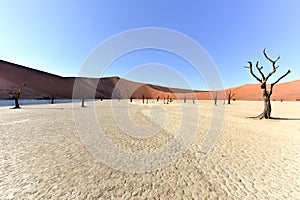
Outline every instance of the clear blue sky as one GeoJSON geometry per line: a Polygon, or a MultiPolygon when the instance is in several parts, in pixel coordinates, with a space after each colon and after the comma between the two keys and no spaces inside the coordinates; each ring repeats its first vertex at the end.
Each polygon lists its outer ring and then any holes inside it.
{"type": "MultiPolygon", "coordinates": [[[[263,57],[262,50],[266,47],[270,56],[275,58],[279,53],[281,58],[279,63],[280,67],[274,77],[279,76],[291,68],[292,73],[282,81],[300,79],[300,0],[279,1],[275,0],[250,0],[246,1],[236,0],[208,0],[204,1],[198,0],[193,1],[159,0],[143,1],[139,0],[117,1],[113,0],[101,1],[26,1],[2,0],[0,4],[1,9],[0,16],[0,59],[34,68],[63,76],[76,76],[82,64],[89,54],[97,45],[113,35],[129,29],[145,27],[159,27],[173,29],[189,36],[203,46],[214,61],[222,77],[225,87],[231,87],[256,82],[244,67],[248,60],[259,61],[263,64],[268,72],[270,65],[263,57]]],[[[114,63],[104,75],[109,76],[122,76],[137,66],[149,63],[159,63],[170,66],[188,78],[193,89],[205,89],[203,82],[196,77],[191,67],[182,60],[166,53],[153,50],[147,50],[143,52],[136,52],[124,56],[114,63]]],[[[137,81],[147,80],[143,77],[131,77],[137,81]]],[[[169,86],[182,87],[175,83],[169,86]]],[[[148,76],[147,81],[151,82],[148,76]]]]}

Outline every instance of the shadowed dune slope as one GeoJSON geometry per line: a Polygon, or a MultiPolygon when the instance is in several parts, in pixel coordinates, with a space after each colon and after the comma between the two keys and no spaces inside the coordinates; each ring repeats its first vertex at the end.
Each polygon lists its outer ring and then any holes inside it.
{"type": "MultiPolygon", "coordinates": [[[[224,99],[225,95],[224,91],[213,92],[203,91],[196,91],[185,89],[171,88],[149,84],[140,83],[127,80],[117,77],[94,78],[78,77],[63,77],[23,66],[12,63],[6,61],[0,60],[0,98],[5,99],[10,98],[9,91],[19,87],[22,83],[26,84],[22,94],[21,98],[40,98],[40,99],[53,97],[58,98],[72,98],[73,93],[75,98],[111,98],[136,98],[155,99],[159,97],[160,99],[169,98],[175,99],[179,98],[184,99],[214,99],[217,92],[218,99],[224,99]],[[76,89],[74,91],[74,85],[76,85],[76,89]]],[[[277,84],[274,89],[272,100],[286,100],[293,101],[300,100],[300,93],[298,88],[300,88],[300,80],[290,82],[277,84]]],[[[242,86],[231,88],[225,90],[227,93],[231,90],[235,95],[232,99],[243,100],[262,100],[262,95],[258,84],[247,84],[242,86]]]]}

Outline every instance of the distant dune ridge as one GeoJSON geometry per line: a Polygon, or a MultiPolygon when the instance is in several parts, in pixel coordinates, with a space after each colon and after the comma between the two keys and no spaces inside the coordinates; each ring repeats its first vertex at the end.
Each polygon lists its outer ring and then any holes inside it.
{"type": "MultiPolygon", "coordinates": [[[[214,99],[216,93],[218,93],[218,99],[225,99],[225,92],[228,93],[230,91],[236,95],[232,99],[241,100],[262,100],[262,95],[258,84],[247,84],[237,87],[227,89],[224,91],[196,91],[184,89],[171,88],[149,84],[135,82],[117,77],[93,78],[77,77],[63,77],[23,66],[12,63],[6,61],[0,60],[0,99],[6,99],[10,98],[7,89],[16,88],[23,83],[27,84],[21,96],[24,99],[45,99],[53,97],[58,98],[65,98],[70,99],[74,93],[74,98],[80,98],[84,97],[89,98],[103,98],[108,99],[115,98],[128,99],[131,97],[140,99],[144,97],[146,99],[157,99],[158,95],[162,99],[170,97],[169,98],[175,99],[180,98],[204,100],[214,99]],[[74,83],[75,83],[77,90],[73,92],[74,83]]],[[[274,93],[271,100],[281,100],[295,101],[300,100],[300,80],[277,84],[274,88],[274,93]]]]}

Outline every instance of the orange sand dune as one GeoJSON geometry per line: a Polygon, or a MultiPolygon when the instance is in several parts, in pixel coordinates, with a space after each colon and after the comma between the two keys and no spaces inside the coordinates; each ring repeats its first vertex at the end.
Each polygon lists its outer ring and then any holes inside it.
{"type": "MultiPolygon", "coordinates": [[[[272,100],[281,100],[296,101],[300,100],[300,89],[299,91],[300,85],[300,80],[295,80],[297,81],[294,81],[283,83],[276,84],[273,89],[273,94],[271,97],[272,100]]],[[[258,84],[248,84],[230,89],[226,89],[227,93],[231,90],[236,95],[232,98],[239,100],[262,100],[263,98],[262,93],[260,89],[260,85],[258,84]]]]}
{"type": "MultiPolygon", "coordinates": [[[[161,99],[167,98],[178,99],[213,99],[217,93],[218,99],[225,99],[225,93],[231,91],[235,94],[234,99],[241,100],[262,100],[262,95],[258,84],[248,84],[241,86],[227,89],[224,91],[213,92],[203,91],[195,91],[183,89],[165,87],[142,83],[135,82],[119,78],[120,77],[94,78],[87,78],[81,77],[77,78],[73,77],[63,77],[30,68],[5,61],[0,60],[0,98],[3,99],[10,98],[8,91],[18,87],[25,82],[26,86],[22,94],[21,98],[51,98],[52,96],[56,98],[72,98],[73,93],[75,98],[80,98],[84,97],[91,98],[136,98],[155,99],[159,97],[161,99]],[[73,90],[74,83],[75,83],[77,90],[73,90]]],[[[298,88],[300,88],[300,80],[278,84],[274,88],[274,93],[271,100],[284,100],[295,101],[300,98],[300,93],[298,88]]]]}

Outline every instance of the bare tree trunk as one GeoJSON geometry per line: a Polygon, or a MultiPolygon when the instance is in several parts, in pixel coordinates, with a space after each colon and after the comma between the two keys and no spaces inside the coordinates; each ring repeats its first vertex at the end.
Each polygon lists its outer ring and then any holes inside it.
{"type": "Polygon", "coordinates": [[[258,114],[258,118],[263,119],[261,118],[267,119],[271,119],[271,113],[272,109],[271,108],[271,103],[270,99],[271,95],[266,91],[263,92],[264,104],[264,108],[263,112],[259,115],[258,114]]]}
{"type": "Polygon", "coordinates": [[[81,105],[81,107],[85,107],[84,102],[85,104],[85,98],[82,98],[81,105]]]}
{"type": "Polygon", "coordinates": [[[218,96],[218,94],[216,92],[214,99],[215,106],[217,106],[218,96]]]}
{"type": "Polygon", "coordinates": [[[50,98],[51,96],[51,104],[54,104],[54,100],[56,99],[57,95],[55,94],[51,94],[50,98]]]}
{"type": "Polygon", "coordinates": [[[264,106],[263,117],[266,119],[270,119],[271,117],[271,109],[272,111],[271,107],[270,96],[264,96],[264,106]]]}
{"type": "Polygon", "coordinates": [[[15,104],[15,105],[14,109],[18,109],[21,108],[18,101],[20,99],[18,98],[14,98],[15,104]]]}
{"type": "Polygon", "coordinates": [[[230,91],[229,90],[229,94],[227,96],[228,100],[228,104],[231,104],[231,99],[234,98],[232,97],[236,95],[230,91]]]}

